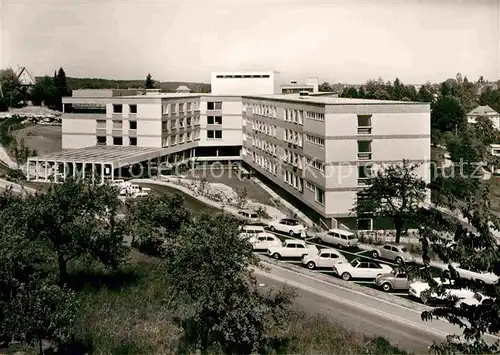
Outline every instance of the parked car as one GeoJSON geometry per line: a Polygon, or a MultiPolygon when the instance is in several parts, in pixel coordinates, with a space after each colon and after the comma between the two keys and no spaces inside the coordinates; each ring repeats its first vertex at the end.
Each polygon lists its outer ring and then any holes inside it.
{"type": "Polygon", "coordinates": [[[444,283],[439,277],[434,279],[438,284],[445,285],[451,288],[446,288],[443,295],[439,295],[435,292],[429,292],[430,286],[426,281],[418,281],[412,282],[409,286],[409,295],[413,298],[415,298],[421,301],[425,304],[431,301],[435,301],[444,300],[451,296],[456,296],[459,300],[457,307],[462,303],[470,305],[476,305],[481,303],[481,301],[487,298],[469,289],[459,289],[453,288],[453,283],[450,283],[447,279],[444,283]]]}
{"type": "Polygon", "coordinates": [[[293,237],[294,236],[299,235],[304,238],[305,236],[306,227],[300,223],[296,220],[292,219],[283,219],[269,223],[269,227],[272,232],[277,231],[288,234],[293,237]]]}
{"type": "Polygon", "coordinates": [[[144,198],[149,196],[150,195],[146,192],[144,192],[140,191],[142,192],[137,192],[132,195],[132,198],[144,198]]]}
{"type": "Polygon", "coordinates": [[[238,210],[238,215],[235,217],[238,219],[248,223],[256,224],[261,222],[261,220],[256,212],[248,210],[240,210],[239,212],[238,210]]]}
{"type": "Polygon", "coordinates": [[[250,237],[248,240],[252,245],[254,250],[266,250],[272,247],[279,246],[283,245],[282,244],[281,240],[276,236],[275,235],[270,233],[265,232],[263,233],[259,233],[255,235],[250,237]]]}
{"type": "Polygon", "coordinates": [[[239,227],[240,234],[238,235],[242,238],[249,238],[255,235],[266,232],[263,226],[251,225],[244,225],[239,227]]]}
{"type": "Polygon", "coordinates": [[[346,281],[352,278],[368,278],[375,279],[378,275],[390,273],[393,270],[390,266],[376,262],[367,260],[362,260],[357,258],[353,260],[349,263],[342,264],[338,264],[333,267],[333,272],[339,276],[346,281]]]}
{"type": "Polygon", "coordinates": [[[120,187],[124,185],[125,183],[126,182],[122,179],[114,179],[116,180],[111,180],[110,183],[111,186],[115,186],[120,187]]]}
{"type": "Polygon", "coordinates": [[[411,262],[416,260],[408,251],[405,246],[394,245],[390,244],[386,244],[381,247],[373,250],[372,253],[373,258],[381,258],[389,260],[394,261],[399,264],[406,262],[411,262]]]}
{"type": "Polygon", "coordinates": [[[493,284],[498,281],[498,277],[494,273],[488,272],[474,271],[470,270],[467,266],[463,266],[457,263],[452,263],[452,265],[458,273],[458,277],[465,279],[473,280],[486,283],[487,284],[493,284]]]}
{"type": "Polygon", "coordinates": [[[385,274],[378,275],[375,280],[375,284],[379,287],[383,289],[384,291],[388,292],[392,290],[409,290],[410,281],[407,274],[400,270],[394,269],[392,272],[385,274]]]}
{"type": "Polygon", "coordinates": [[[322,241],[339,247],[356,247],[358,244],[358,240],[357,236],[353,233],[345,230],[337,229],[332,229],[327,232],[318,234],[318,238],[322,241]]]}
{"type": "Polygon", "coordinates": [[[305,255],[317,252],[317,247],[314,245],[306,244],[303,240],[293,239],[288,239],[283,242],[280,246],[274,246],[267,249],[267,254],[275,259],[288,258],[301,258],[305,255]]]}
{"type": "Polygon", "coordinates": [[[335,265],[341,263],[348,263],[347,259],[338,251],[334,249],[320,249],[315,253],[311,253],[306,255],[302,257],[302,263],[310,269],[321,268],[331,268],[335,265]]]}

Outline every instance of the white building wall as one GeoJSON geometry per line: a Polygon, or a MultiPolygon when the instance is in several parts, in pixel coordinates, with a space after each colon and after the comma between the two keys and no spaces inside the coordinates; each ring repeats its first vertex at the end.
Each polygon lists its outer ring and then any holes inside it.
{"type": "Polygon", "coordinates": [[[200,128],[201,130],[199,144],[197,144],[201,147],[232,146],[241,146],[243,143],[243,137],[242,128],[243,124],[242,111],[242,102],[241,98],[233,97],[226,97],[228,98],[213,96],[207,96],[202,99],[200,106],[200,128]],[[222,125],[209,125],[207,121],[207,116],[222,116],[222,125]],[[222,102],[222,110],[207,111],[207,102],[222,102]],[[208,138],[207,131],[210,130],[222,130],[222,139],[212,138],[208,138]]]}
{"type": "Polygon", "coordinates": [[[357,114],[353,113],[325,113],[324,132],[324,136],[350,136],[357,135],[357,114]]]}
{"type": "Polygon", "coordinates": [[[356,191],[327,191],[325,194],[325,210],[326,214],[344,214],[348,213],[353,208],[356,197],[356,191]]]}
{"type": "Polygon", "coordinates": [[[96,119],[89,119],[97,115],[84,115],[86,118],[75,118],[77,115],[65,114],[69,117],[62,120],[62,149],[75,149],[96,145],[96,119]]]}
{"type": "Polygon", "coordinates": [[[278,79],[277,73],[270,71],[264,71],[260,72],[211,72],[211,93],[214,95],[263,95],[279,93],[280,88],[276,83],[278,79]],[[257,78],[249,77],[245,78],[244,76],[252,76],[254,75],[268,75],[268,78],[257,78]],[[241,78],[235,77],[226,77],[229,76],[242,76],[241,78]]]}
{"type": "MultiPolygon", "coordinates": [[[[415,113],[403,112],[401,113],[376,113],[372,115],[372,135],[428,135],[430,131],[430,118],[429,113],[415,113]]],[[[357,119],[355,116],[355,124],[357,124],[357,119]]]]}

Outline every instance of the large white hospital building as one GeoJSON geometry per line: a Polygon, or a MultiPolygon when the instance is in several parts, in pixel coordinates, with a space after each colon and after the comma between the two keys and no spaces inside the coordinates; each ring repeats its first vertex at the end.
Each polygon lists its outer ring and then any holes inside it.
{"type": "Polygon", "coordinates": [[[213,73],[211,80],[212,92],[208,94],[168,94],[150,91],[140,95],[133,91],[115,90],[75,90],[72,97],[63,98],[64,108],[62,127],[62,151],[29,159],[30,166],[37,165],[37,171],[54,167],[64,177],[78,170],[87,173],[98,172],[110,179],[116,176],[120,170],[159,157],[174,164],[205,161],[241,162],[263,180],[309,211],[318,223],[334,227],[339,223],[352,227],[357,223],[360,229],[372,229],[372,220],[357,220],[350,212],[358,191],[369,182],[367,172],[370,166],[399,163],[404,159],[422,164],[418,173],[428,181],[430,168],[430,104],[421,103],[338,98],[320,95],[314,92],[283,94],[279,81],[279,72],[267,72],[213,73]]]}

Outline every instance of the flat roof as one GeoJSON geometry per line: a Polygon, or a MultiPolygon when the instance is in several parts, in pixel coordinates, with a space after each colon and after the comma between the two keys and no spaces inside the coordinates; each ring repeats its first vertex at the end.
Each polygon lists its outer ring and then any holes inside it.
{"type": "Polygon", "coordinates": [[[413,105],[418,104],[426,104],[421,102],[401,101],[385,100],[365,99],[343,98],[327,97],[323,96],[311,95],[301,96],[298,94],[276,94],[272,95],[244,95],[243,98],[252,99],[263,99],[283,101],[294,102],[299,102],[314,103],[326,105],[348,105],[371,104],[377,105],[384,104],[409,104],[413,105]]]}
{"type": "Polygon", "coordinates": [[[75,149],[68,149],[57,152],[50,153],[39,157],[32,157],[28,159],[31,162],[42,161],[57,161],[62,163],[67,162],[84,163],[96,163],[113,164],[115,169],[162,156],[167,154],[168,148],[155,148],[132,146],[110,146],[101,145],[75,149]]]}

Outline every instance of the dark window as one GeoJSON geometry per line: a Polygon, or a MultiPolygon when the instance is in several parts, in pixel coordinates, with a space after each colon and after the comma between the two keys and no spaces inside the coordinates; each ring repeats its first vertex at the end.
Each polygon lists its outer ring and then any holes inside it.
{"type": "Polygon", "coordinates": [[[208,116],[207,119],[207,124],[222,124],[222,117],[220,116],[208,116]]]}
{"type": "Polygon", "coordinates": [[[371,127],[371,115],[358,115],[358,127],[371,127]]]}
{"type": "Polygon", "coordinates": [[[402,278],[406,279],[407,278],[406,274],[403,273],[397,274],[396,278],[397,277],[398,278],[402,278]]]}
{"type": "Polygon", "coordinates": [[[389,246],[385,245],[387,246],[382,247],[387,250],[391,250],[391,246],[389,246]]]}
{"type": "Polygon", "coordinates": [[[137,146],[137,138],[135,137],[130,137],[129,140],[129,145],[132,146],[137,146]]]}
{"type": "Polygon", "coordinates": [[[137,121],[129,121],[129,129],[134,130],[138,129],[137,128],[137,121]]]}
{"type": "Polygon", "coordinates": [[[305,248],[305,246],[301,244],[297,244],[297,248],[305,248]]]}
{"type": "Polygon", "coordinates": [[[324,253],[320,254],[320,257],[325,258],[329,258],[330,256],[330,254],[328,253],[324,253]]]}
{"type": "Polygon", "coordinates": [[[113,137],[113,145],[117,145],[119,146],[123,145],[123,138],[121,137],[113,137]]]}
{"type": "Polygon", "coordinates": [[[214,131],[212,130],[208,130],[207,133],[207,138],[214,138],[214,131]]]}
{"type": "Polygon", "coordinates": [[[137,105],[133,104],[135,105],[129,105],[129,112],[132,114],[136,114],[137,112],[137,105]]]}
{"type": "Polygon", "coordinates": [[[97,145],[106,145],[107,140],[106,137],[107,136],[98,136],[96,137],[97,139],[97,145]]]}
{"type": "Polygon", "coordinates": [[[121,104],[113,104],[113,113],[117,114],[122,113],[122,111],[123,109],[121,104]]]}
{"type": "Polygon", "coordinates": [[[222,102],[207,102],[207,110],[221,110],[222,108],[222,102]]]}
{"type": "Polygon", "coordinates": [[[220,139],[222,138],[222,132],[221,130],[217,130],[216,132],[215,130],[215,138],[220,139]]]}

